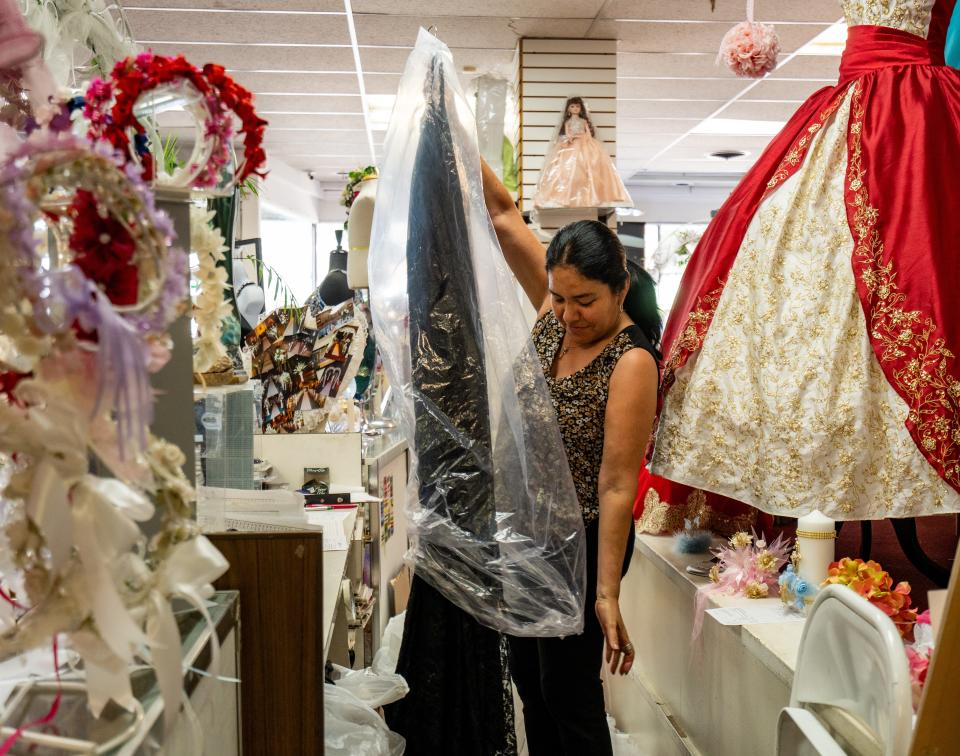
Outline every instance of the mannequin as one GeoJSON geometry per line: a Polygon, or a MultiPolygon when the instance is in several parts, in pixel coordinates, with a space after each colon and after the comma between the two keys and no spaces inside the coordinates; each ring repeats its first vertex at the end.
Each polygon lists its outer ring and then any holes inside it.
{"type": "Polygon", "coordinates": [[[348,237],[349,251],[346,268],[348,285],[352,288],[367,288],[368,284],[367,263],[378,181],[375,176],[366,179],[360,183],[357,196],[350,209],[348,222],[349,226],[348,237]]]}

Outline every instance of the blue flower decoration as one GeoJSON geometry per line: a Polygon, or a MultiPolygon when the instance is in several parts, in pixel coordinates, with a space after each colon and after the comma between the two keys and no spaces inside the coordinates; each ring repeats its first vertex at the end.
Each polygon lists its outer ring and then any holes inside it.
{"type": "Polygon", "coordinates": [[[793,585],[793,592],[799,597],[809,596],[813,588],[807,581],[798,578],[793,585]]]}

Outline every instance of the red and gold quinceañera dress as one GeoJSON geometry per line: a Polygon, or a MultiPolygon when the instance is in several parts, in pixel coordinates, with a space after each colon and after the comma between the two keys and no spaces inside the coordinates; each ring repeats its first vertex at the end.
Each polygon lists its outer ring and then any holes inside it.
{"type": "MultiPolygon", "coordinates": [[[[664,335],[665,367],[659,421],[650,470],[683,493],[706,491],[747,503],[767,513],[797,516],[818,508],[835,519],[858,520],[960,511],[960,191],[955,180],[960,158],[960,71],[944,66],[944,38],[956,0],[843,0],[849,33],[838,84],[811,95],[740,183],[709,226],[689,264],[664,335]]],[[[638,503],[652,502],[662,523],[674,502],[663,502],[648,480],[638,503]]]]}

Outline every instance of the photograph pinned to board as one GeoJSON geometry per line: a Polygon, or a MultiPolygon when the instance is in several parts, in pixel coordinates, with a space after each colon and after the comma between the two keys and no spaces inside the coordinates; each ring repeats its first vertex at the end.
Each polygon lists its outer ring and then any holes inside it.
{"type": "Polygon", "coordinates": [[[317,310],[308,306],[296,309],[280,309],[269,314],[246,339],[251,351],[254,376],[263,382],[262,433],[301,433],[324,432],[332,406],[329,401],[339,399],[352,383],[358,371],[367,339],[367,331],[363,316],[350,301],[334,307],[317,310]]]}

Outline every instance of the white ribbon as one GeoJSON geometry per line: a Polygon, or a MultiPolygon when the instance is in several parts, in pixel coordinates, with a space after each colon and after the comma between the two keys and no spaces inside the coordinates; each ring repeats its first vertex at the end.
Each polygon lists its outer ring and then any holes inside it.
{"type": "Polygon", "coordinates": [[[147,641],[163,699],[166,732],[170,732],[178,714],[182,687],[182,661],[179,635],[168,597],[180,597],[201,613],[210,631],[211,664],[209,669],[215,676],[219,670],[219,641],[214,624],[205,604],[205,599],[212,595],[212,582],[226,571],[229,564],[209,540],[201,535],[173,547],[159,568],[156,587],[151,593],[148,605],[147,641]]]}
{"type": "Polygon", "coordinates": [[[134,649],[148,640],[130,615],[119,594],[111,572],[117,560],[128,553],[141,534],[133,519],[149,519],[153,511],[153,505],[144,495],[115,479],[102,479],[87,475],[74,487],[72,513],[75,542],[83,565],[88,598],[99,633],[110,650],[126,663],[132,662],[134,649]]]}
{"type": "Polygon", "coordinates": [[[26,510],[28,515],[43,535],[46,545],[50,551],[53,571],[58,573],[70,558],[73,541],[73,529],[67,501],[67,486],[56,467],[48,457],[44,457],[37,466],[32,482],[26,510]]]}
{"type": "Polygon", "coordinates": [[[88,705],[94,717],[98,718],[108,702],[112,700],[128,711],[133,711],[136,703],[131,686],[129,665],[110,650],[95,632],[85,630],[71,633],[70,642],[83,659],[87,686],[88,705]]]}

